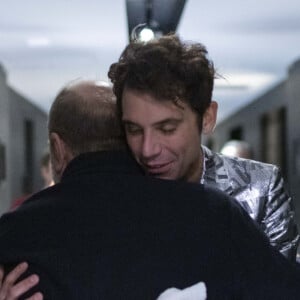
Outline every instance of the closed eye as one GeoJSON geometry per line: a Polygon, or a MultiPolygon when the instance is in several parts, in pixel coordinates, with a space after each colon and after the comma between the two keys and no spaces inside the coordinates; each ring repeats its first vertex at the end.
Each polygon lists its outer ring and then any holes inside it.
{"type": "Polygon", "coordinates": [[[160,128],[160,129],[162,133],[167,135],[170,134],[174,133],[176,131],[177,127],[173,127],[172,125],[172,127],[168,126],[167,126],[160,128]]]}
{"type": "Polygon", "coordinates": [[[125,128],[125,132],[130,135],[137,135],[142,133],[143,132],[142,128],[137,125],[129,123],[126,123],[124,124],[125,128]]]}
{"type": "Polygon", "coordinates": [[[177,129],[178,127],[182,122],[182,120],[180,119],[167,119],[169,120],[164,120],[164,121],[157,124],[156,127],[159,130],[164,134],[167,135],[173,134],[177,129]]]}

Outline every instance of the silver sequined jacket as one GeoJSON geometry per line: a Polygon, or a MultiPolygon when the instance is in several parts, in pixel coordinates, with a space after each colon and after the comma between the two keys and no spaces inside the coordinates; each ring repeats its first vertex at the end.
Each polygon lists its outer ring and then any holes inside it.
{"type": "Polygon", "coordinates": [[[245,159],[228,157],[214,152],[203,146],[205,170],[203,179],[203,183],[221,190],[234,197],[259,225],[269,238],[271,244],[277,248],[280,252],[291,260],[295,260],[299,237],[294,217],[294,212],[291,198],[285,189],[283,179],[277,167],[273,165],[245,159]]]}

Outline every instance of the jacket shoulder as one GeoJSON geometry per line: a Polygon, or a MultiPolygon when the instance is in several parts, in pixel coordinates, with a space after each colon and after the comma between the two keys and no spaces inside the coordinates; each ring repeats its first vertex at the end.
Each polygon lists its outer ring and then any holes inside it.
{"type": "Polygon", "coordinates": [[[275,165],[254,160],[241,158],[237,157],[231,157],[224,155],[220,153],[214,152],[207,148],[203,147],[205,155],[205,159],[209,165],[210,164],[222,166],[230,173],[233,171],[237,171],[246,173],[249,175],[255,175],[256,172],[263,173],[267,175],[271,176],[279,171],[279,168],[275,165]]]}

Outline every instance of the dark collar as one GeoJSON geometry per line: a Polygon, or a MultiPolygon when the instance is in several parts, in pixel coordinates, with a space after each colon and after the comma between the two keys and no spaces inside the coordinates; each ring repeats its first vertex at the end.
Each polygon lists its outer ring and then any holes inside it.
{"type": "Polygon", "coordinates": [[[129,153],[125,151],[102,151],[100,152],[92,152],[81,154],[74,158],[68,165],[62,176],[62,181],[73,179],[76,177],[80,176],[106,172],[112,173],[135,174],[143,174],[141,169],[129,153]]]}

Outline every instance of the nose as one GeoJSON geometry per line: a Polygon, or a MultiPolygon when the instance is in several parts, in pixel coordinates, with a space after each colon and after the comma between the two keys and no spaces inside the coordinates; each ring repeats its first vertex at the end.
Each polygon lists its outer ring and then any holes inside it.
{"type": "Polygon", "coordinates": [[[158,138],[154,135],[150,133],[145,133],[143,139],[142,150],[142,154],[144,159],[152,159],[159,155],[161,152],[162,148],[158,138]]]}

